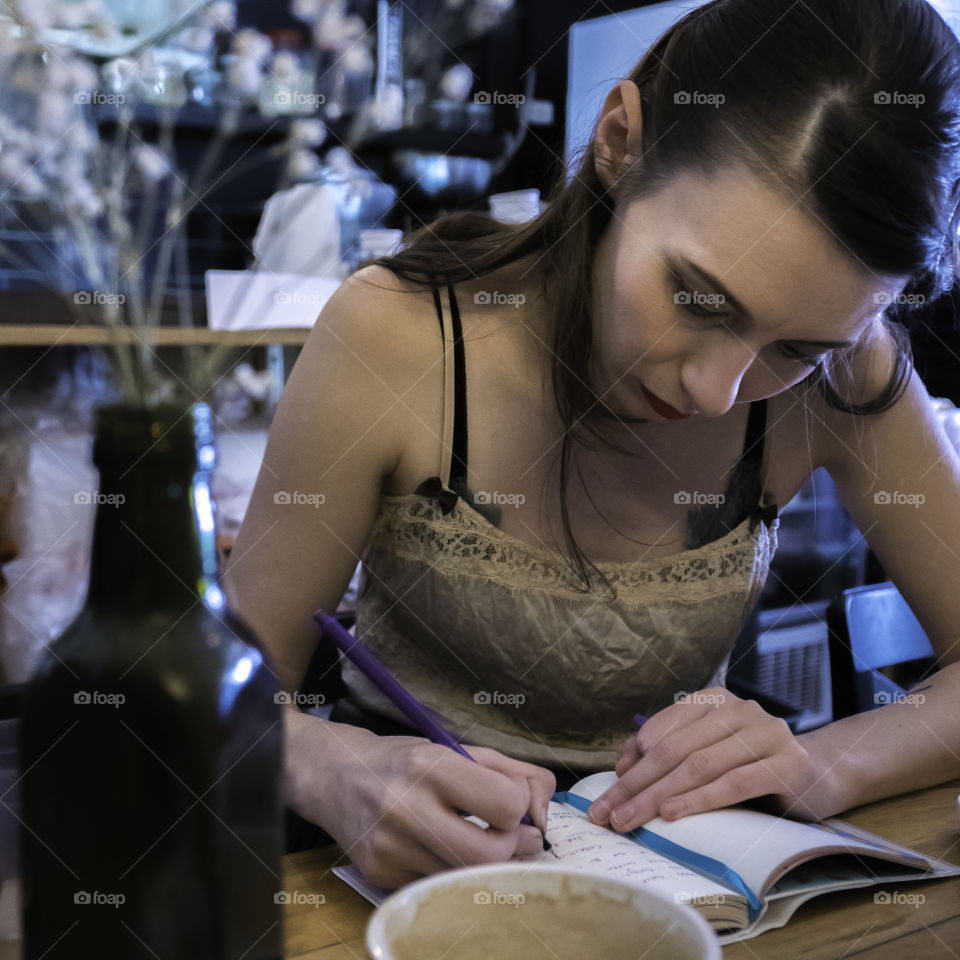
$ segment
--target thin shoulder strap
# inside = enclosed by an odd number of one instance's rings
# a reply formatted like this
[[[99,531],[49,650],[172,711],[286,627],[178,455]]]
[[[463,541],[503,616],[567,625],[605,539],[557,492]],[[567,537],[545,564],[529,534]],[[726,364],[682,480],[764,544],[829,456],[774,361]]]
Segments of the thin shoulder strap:
[[[745,434],[745,439],[741,459],[751,463],[762,470],[767,415],[767,398],[751,402]]]
[[[460,314],[453,287],[448,283],[447,288],[452,316],[454,356],[454,415],[452,455],[450,469],[450,480],[458,491],[465,489],[467,474],[468,423],[467,418],[467,389],[465,363],[465,352]]]
[[[443,346],[443,373],[444,395],[441,460],[438,473],[443,488],[451,490],[451,482],[465,482],[467,437],[465,365],[461,320],[452,287],[449,283],[446,288],[449,308],[444,311],[441,292],[431,279],[431,285],[440,327]]]
[[[764,455],[768,404],[767,397],[751,403],[745,435],[744,449],[741,458],[743,469],[742,475],[752,488],[747,493],[747,502],[752,504],[752,517],[764,520],[768,525],[777,518],[779,509],[767,493],[765,484]]]
[[[454,412],[453,371],[453,335],[449,317],[442,309],[440,292],[431,279],[431,285],[441,333],[443,354],[443,385],[444,391],[440,464],[438,474],[443,488],[449,488],[449,457],[452,447]]]

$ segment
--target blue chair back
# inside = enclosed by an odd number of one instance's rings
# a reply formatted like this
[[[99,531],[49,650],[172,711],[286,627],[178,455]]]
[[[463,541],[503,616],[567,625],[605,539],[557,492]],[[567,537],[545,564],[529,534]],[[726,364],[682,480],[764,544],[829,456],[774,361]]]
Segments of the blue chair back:
[[[833,714],[836,719],[886,704],[907,695],[907,688],[937,669],[934,651],[922,627],[902,596],[892,583],[887,582],[845,590],[829,611],[831,682],[833,693]]]

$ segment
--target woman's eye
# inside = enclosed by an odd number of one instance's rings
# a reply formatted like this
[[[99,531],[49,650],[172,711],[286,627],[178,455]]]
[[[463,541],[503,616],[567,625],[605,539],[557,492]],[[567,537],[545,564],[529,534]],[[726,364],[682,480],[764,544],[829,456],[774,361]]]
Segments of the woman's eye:
[[[692,291],[685,287],[673,284],[673,298],[675,304],[697,318],[718,320],[726,317],[725,313],[707,309],[700,305],[704,302],[710,302],[714,295],[703,294],[697,291]],[[814,367],[818,366],[828,359],[830,353],[816,354],[805,354],[785,344],[780,346],[780,353],[796,363]]]
[[[827,358],[828,354],[816,354],[818,355],[805,354],[792,348],[787,345],[782,345],[780,349],[782,354],[795,362],[810,366],[817,366],[824,362]]]

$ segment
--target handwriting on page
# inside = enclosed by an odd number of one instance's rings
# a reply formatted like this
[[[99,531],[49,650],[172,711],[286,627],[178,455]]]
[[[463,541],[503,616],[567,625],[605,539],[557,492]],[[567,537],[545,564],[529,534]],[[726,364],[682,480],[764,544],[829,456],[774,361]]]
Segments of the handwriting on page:
[[[582,813],[564,805],[550,802],[547,834],[562,865],[590,872],[614,876],[640,886],[649,886],[669,894],[685,892],[693,896],[730,893],[727,889],[660,855],[637,843],[606,828],[590,823]],[[559,863],[551,854],[542,854],[540,859],[546,862]]]

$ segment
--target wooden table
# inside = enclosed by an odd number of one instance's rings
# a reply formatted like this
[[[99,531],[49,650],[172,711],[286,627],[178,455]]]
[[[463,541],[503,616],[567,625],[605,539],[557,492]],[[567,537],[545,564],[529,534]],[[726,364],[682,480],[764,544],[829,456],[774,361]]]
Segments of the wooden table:
[[[874,892],[888,887],[880,886],[820,896],[802,905],[786,926],[724,948],[724,960],[795,960],[836,960],[840,957],[875,960],[957,960],[960,956],[960,876],[908,884],[890,884],[889,888],[925,895],[923,905],[874,903]],[[338,847],[332,846],[287,855],[284,859],[284,890],[323,894],[326,900],[318,907],[303,902],[285,907],[285,956],[290,960],[360,960],[367,957],[362,936],[373,906],[332,874],[329,868],[346,860]],[[956,817],[960,778],[947,784],[857,808],[842,815],[841,819],[960,866],[960,823]]]

